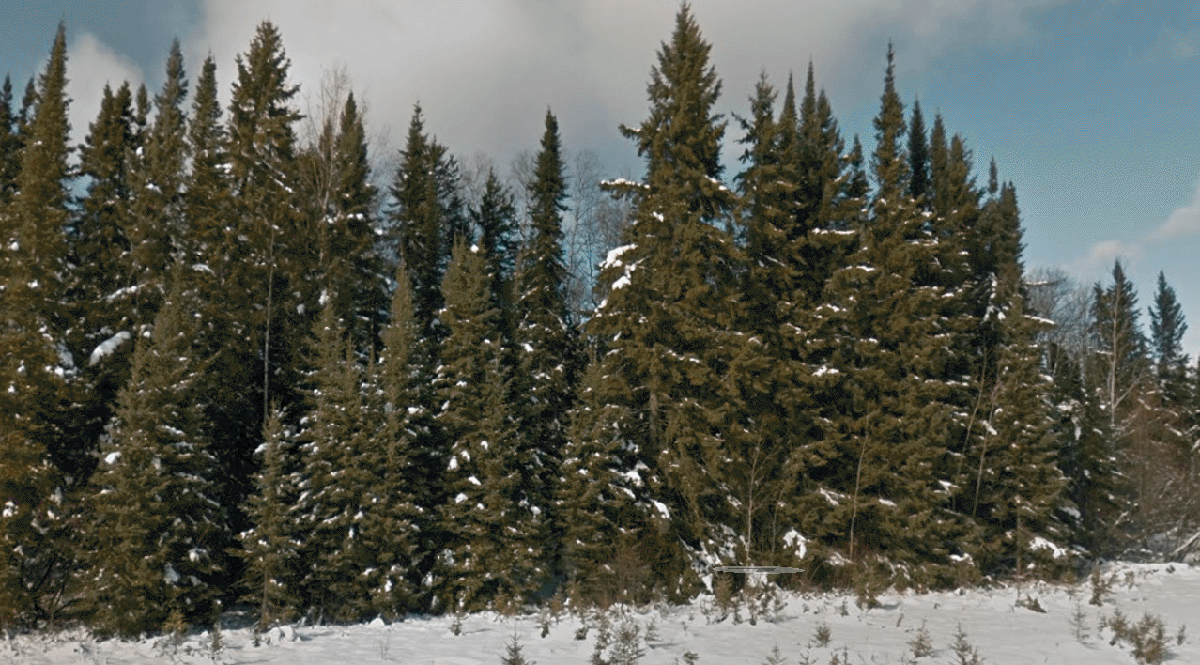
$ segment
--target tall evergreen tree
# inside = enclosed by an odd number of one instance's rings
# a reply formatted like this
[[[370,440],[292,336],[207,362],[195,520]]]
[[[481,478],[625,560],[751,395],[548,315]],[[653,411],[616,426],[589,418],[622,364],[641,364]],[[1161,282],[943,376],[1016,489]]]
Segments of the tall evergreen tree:
[[[21,159],[20,155],[21,143],[19,117],[13,110],[13,93],[10,77],[6,75],[3,85],[0,89],[0,205],[6,206],[11,201],[16,189]]]
[[[623,246],[610,253],[599,278],[607,296],[590,323],[590,331],[603,344],[602,374],[621,377],[629,387],[599,397],[623,408],[620,430],[646,470],[642,472],[656,503],[641,505],[648,523],[665,519],[665,533],[651,528],[643,536],[666,541],[654,546],[666,560],[655,569],[671,594],[689,591],[698,580],[687,574],[679,544],[715,553],[732,551],[737,539],[715,525],[734,522],[735,507],[711,475],[718,472],[727,421],[736,411],[727,400],[729,393],[722,379],[736,347],[743,342],[736,333],[739,252],[731,236],[714,225],[730,218],[733,196],[721,183],[720,144],[726,124],[711,112],[721,89],[716,73],[707,61],[711,47],[703,38],[687,4],[677,12],[674,34],[660,49],[648,89],[651,114],[638,128],[621,128],[647,159],[644,182],[613,187],[635,199],[636,219],[623,233]]]
[[[939,246],[909,190],[910,164],[902,144],[905,127],[903,107],[894,85],[893,52],[890,48],[880,112],[875,119],[876,146],[870,163],[876,186],[856,250],[845,267],[835,272],[826,290],[823,317],[847,338],[828,353],[828,365],[812,369],[826,377],[839,412],[820,421],[824,441],[805,461],[806,482],[832,505],[824,509],[824,524],[813,524],[826,544],[846,549],[852,559],[869,561],[878,556],[920,565],[945,564],[955,550],[961,524],[947,512],[946,498],[937,481],[936,463],[945,450],[953,412],[953,391],[945,374],[950,352],[940,337],[952,331],[942,310],[941,295],[949,289],[935,280]]]
[[[507,347],[512,343],[515,320],[513,291],[517,248],[516,212],[513,195],[500,181],[493,171],[489,171],[478,206],[469,212],[474,226],[479,230],[479,244],[485,258],[489,280],[489,301],[498,313],[497,323],[502,342]]]
[[[290,438],[284,424],[284,415],[277,406],[271,412],[264,426],[262,442],[256,452],[262,456],[261,468],[254,476],[255,488],[244,509],[253,526],[239,534],[242,549],[238,552],[245,564],[243,583],[246,590],[245,600],[253,604],[257,611],[257,627],[260,631],[289,620],[297,613],[301,599],[299,594],[300,546],[296,517],[289,508],[295,504],[295,487],[289,482]]]
[[[539,151],[535,160],[534,179],[529,183],[531,240],[524,261],[517,275],[516,298],[517,324],[514,333],[514,348],[518,359],[513,377],[512,399],[522,458],[530,461],[525,467],[526,481],[533,490],[535,504],[547,513],[548,521],[556,532],[547,539],[556,547],[560,542],[564,524],[553,508],[562,459],[580,362],[578,334],[567,303],[566,284],[568,277],[563,254],[563,216],[566,211],[567,190],[561,140],[556,117],[548,109]]]
[[[1111,286],[1103,287],[1098,283],[1094,285],[1091,314],[1091,330],[1095,346],[1088,360],[1086,371],[1087,381],[1107,422],[1105,430],[1109,437],[1107,453],[1118,459],[1125,481],[1119,496],[1123,501],[1122,508],[1138,508],[1137,518],[1130,510],[1113,526],[1112,533],[1136,538],[1150,507],[1149,502],[1139,505],[1139,501],[1146,498],[1151,480],[1148,475],[1149,440],[1142,426],[1147,414],[1150,371],[1146,340],[1140,326],[1136,291],[1118,259],[1114,263]]]
[[[207,406],[207,418],[223,436],[213,442],[213,451],[233,481],[227,484],[222,504],[233,507],[241,506],[251,491],[251,476],[257,467],[252,452],[262,440],[260,395],[249,388],[262,380],[256,364],[249,359],[255,349],[247,349],[246,319],[234,322],[243,306],[242,295],[246,293],[244,266],[238,265],[243,257],[232,182],[228,135],[218,97],[215,61],[210,57],[204,62],[197,80],[187,130],[187,140],[191,163],[185,182],[182,205],[186,226],[178,241],[176,261],[191,268],[198,291],[206,296],[201,305],[201,339],[206,357],[213,357],[216,370],[202,378],[212,399]],[[239,533],[248,527],[236,512],[233,517]]]
[[[368,403],[370,413],[384,414],[376,440],[382,454],[376,505],[367,514],[362,528],[379,538],[376,567],[367,581],[379,612],[388,615],[420,609],[419,584],[425,573],[432,569],[431,546],[422,544],[421,537],[432,525],[435,501],[440,498],[440,488],[433,486],[440,478],[423,475],[420,470],[434,466],[420,463],[422,457],[431,458],[430,415],[421,403],[420,368],[417,361],[419,327],[415,319],[412,290],[404,264],[396,269],[390,312],[391,320],[383,331],[381,353],[370,377],[373,396]]]
[[[375,534],[363,533],[364,514],[374,508],[371,502],[380,462],[370,443],[373,436],[365,410],[363,366],[349,342],[344,322],[335,315],[329,298],[316,325],[310,347],[312,369],[307,379],[308,413],[299,436],[302,461],[295,483],[300,493],[295,508],[303,542],[300,555],[306,566],[301,582],[309,610],[340,621],[360,621],[372,610],[373,600],[362,576],[373,564]]]
[[[67,232],[72,171],[68,164],[68,100],[66,96],[66,32],[60,24],[46,67],[27,91],[22,132],[21,169],[2,238],[5,263],[0,319],[1,381],[6,387],[11,411],[5,410],[3,458],[14,460],[5,480],[12,492],[6,500],[3,543],[5,595],[12,598],[10,617],[37,618],[37,600],[47,589],[46,584],[63,578],[62,564],[71,560],[64,510],[56,507],[53,497],[64,500],[57,490],[70,474],[81,480],[89,451],[80,448],[75,434],[73,380],[76,369],[64,335],[70,319],[67,292],[72,277]]]
[[[929,144],[925,131],[924,121],[918,101],[914,101],[909,127],[907,151],[908,155],[910,175],[908,185],[908,194],[923,207],[928,207],[928,196],[930,188],[930,161],[931,157]]]
[[[1160,271],[1153,305],[1149,308],[1150,324],[1150,353],[1155,365],[1155,371],[1165,405],[1178,407],[1186,403],[1188,390],[1186,385],[1188,358],[1182,351],[1182,338],[1188,328],[1175,291],[1166,281],[1164,274]]]
[[[512,421],[505,404],[507,385],[502,371],[500,341],[496,335],[496,310],[489,304],[485,258],[459,242],[442,286],[446,304],[440,316],[449,330],[441,350],[442,367],[437,380],[437,394],[442,407],[436,416],[450,446],[444,474],[444,487],[450,500],[438,507],[438,532],[444,535],[441,562],[431,588],[433,608],[444,611],[461,607],[471,610],[482,609],[492,602],[525,601],[544,581],[546,573],[541,509],[530,488],[523,487],[520,454]]]
[[[179,611],[186,621],[206,624],[214,620],[219,610],[230,542],[226,513],[219,501],[220,470],[209,446],[213,433],[204,419],[204,396],[197,378],[209,369],[207,360],[197,355],[195,318],[197,294],[187,286],[185,270],[174,270],[172,290],[155,321],[153,336],[138,339],[130,382],[121,392],[110,439],[101,448],[102,463],[94,482],[99,490],[93,498],[87,562],[90,572],[84,601],[95,628],[102,633],[129,636],[161,629],[172,611]]]
[[[131,195],[130,181],[133,134],[132,96],[127,83],[114,93],[105,85],[99,116],[91,126],[81,150],[80,174],[88,180],[87,191],[72,234],[75,261],[70,296],[73,321],[68,331],[68,344],[75,356],[88,359],[80,375],[83,397],[78,407],[80,413],[86,413],[86,427],[81,433],[86,441],[98,440],[112,416],[117,393],[129,380],[131,345],[125,343],[140,331],[134,323],[149,324],[150,320],[140,320],[136,315],[137,288],[132,279],[130,244],[126,235]],[[85,463],[89,472],[95,464]]]
[[[730,440],[730,454],[726,462],[726,491],[737,498],[739,523],[737,530],[743,540],[737,559],[753,561],[758,551],[773,549],[774,539],[764,539],[755,525],[775,516],[778,504],[764,499],[786,491],[786,476],[780,472],[790,459],[788,423],[781,405],[791,381],[799,372],[796,359],[782,339],[784,324],[808,296],[809,267],[799,257],[809,246],[809,225],[817,223],[814,215],[809,219],[803,201],[807,175],[820,177],[804,168],[816,162],[809,147],[796,116],[793,86],[789,80],[783,109],[777,122],[773,112],[774,91],[763,75],[751,99],[751,117],[740,121],[746,133],[741,142],[748,146],[741,160],[747,165],[738,180],[746,242],[744,277],[745,321],[738,321],[749,342],[735,355],[727,375],[737,386],[737,400],[744,404]],[[816,93],[810,88],[804,109],[815,114]]]
[[[307,222],[314,229],[309,233],[317,238],[316,279],[320,289],[331,297],[336,294],[335,311],[346,320],[355,348],[376,350],[386,308],[385,283],[381,260],[374,248],[374,210],[377,191],[371,180],[368,149],[362,117],[355,96],[351,93],[346,96],[338,117],[326,118],[315,144],[307,148],[301,156],[300,177],[314,207]]]
[[[231,471],[243,498],[249,489],[249,476],[254,467],[253,452],[272,399],[278,398],[285,411],[299,401],[297,390],[304,361],[301,356],[305,340],[319,309],[317,288],[312,279],[317,240],[306,226],[296,193],[298,185],[294,124],[300,117],[291,104],[299,88],[288,81],[289,64],[278,28],[270,22],[259,23],[246,55],[239,56],[228,121],[228,160],[233,215],[221,227],[226,236],[218,257],[226,300],[224,311],[212,313],[230,332],[222,349],[223,360],[257,374],[238,389],[249,396],[237,404],[240,436],[230,438]]]
[[[1121,262],[1116,260],[1112,271],[1113,283],[1103,288],[1098,282],[1093,288],[1092,317],[1092,330],[1098,353],[1094,356],[1092,369],[1104,411],[1109,420],[1109,430],[1116,439],[1113,443],[1114,448],[1120,448],[1120,441],[1127,436],[1128,420],[1134,409],[1138,393],[1146,377],[1146,340],[1140,326],[1136,292],[1133,284],[1126,276]]]
[[[163,293],[168,265],[175,251],[182,243],[184,229],[182,192],[185,178],[189,147],[186,138],[186,118],[182,109],[188,86],[179,44],[174,41],[165,68],[166,79],[161,92],[153,98],[157,111],[152,125],[145,125],[149,120],[143,117],[141,135],[134,145],[133,169],[129,177],[131,199],[126,221],[125,234],[130,247],[129,284],[136,287],[134,302],[136,306],[135,323],[148,323],[152,318]],[[145,115],[145,111],[139,108],[138,115]],[[131,127],[136,130],[138,122],[133,122]]]

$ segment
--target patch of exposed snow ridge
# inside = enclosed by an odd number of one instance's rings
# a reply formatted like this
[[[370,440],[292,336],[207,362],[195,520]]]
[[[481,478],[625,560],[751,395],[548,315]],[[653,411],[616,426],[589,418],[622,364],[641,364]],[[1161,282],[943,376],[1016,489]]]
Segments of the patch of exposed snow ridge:
[[[125,342],[131,339],[131,333],[127,330],[118,332],[95,348],[90,355],[88,365],[93,366],[109,355],[110,355]]]
[[[636,247],[633,243],[614,248],[608,252],[606,258],[600,263],[600,268],[603,269],[622,265],[620,258],[622,254]]]

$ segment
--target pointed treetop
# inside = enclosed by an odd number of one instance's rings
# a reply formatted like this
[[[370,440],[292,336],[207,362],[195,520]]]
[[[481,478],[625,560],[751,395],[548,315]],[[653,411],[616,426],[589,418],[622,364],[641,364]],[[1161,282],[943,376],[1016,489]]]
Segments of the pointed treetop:
[[[894,59],[895,54],[893,46],[889,41],[885,77],[885,87],[881,99],[880,111],[873,121],[875,131],[876,147],[872,159],[872,167],[880,197],[890,200],[898,197],[904,193],[907,184],[908,168],[906,156],[901,141],[905,126],[903,114],[903,104],[895,88]]]
[[[908,141],[908,147],[910,166],[909,193],[915,200],[923,200],[928,197],[930,181],[930,151],[925,132],[924,122],[919,103],[916,99],[913,104]]]
[[[711,45],[704,39],[688,4],[683,3],[676,16],[676,26],[670,41],[662,44],[658,54],[658,63],[651,69],[651,80],[647,88],[651,108],[649,117],[636,129],[621,126],[622,133],[637,142],[639,155],[647,159],[646,183],[652,191],[676,189],[691,209],[714,219],[729,203],[727,194],[721,192],[719,182],[723,169],[720,163],[720,148],[726,125],[712,110],[721,93],[721,83],[710,61]]]

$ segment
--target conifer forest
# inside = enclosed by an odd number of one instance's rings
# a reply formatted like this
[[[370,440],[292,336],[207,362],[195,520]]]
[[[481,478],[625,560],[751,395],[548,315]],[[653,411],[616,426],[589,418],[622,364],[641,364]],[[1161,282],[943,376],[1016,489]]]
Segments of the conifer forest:
[[[619,128],[644,162],[636,179],[577,169],[551,108],[520,169],[471,172],[416,105],[401,149],[384,173],[372,159],[366,112],[347,87],[330,86],[321,114],[301,113],[281,31],[264,21],[232,71],[184,61],[177,43],[167,56],[161,90],[105,85],[100,113],[70,146],[65,26],[58,28],[46,66],[20,93],[5,79],[0,108],[0,627],[82,623],[99,635],[134,636],[181,624],[210,625],[221,611],[244,607],[263,628],[293,620],[333,623],[539,604],[556,595],[576,603],[692,599],[712,564],[800,567],[772,581],[788,588],[950,588],[1001,579],[1063,579],[1097,558],[1180,560],[1200,550],[1200,373],[1181,349],[1185,317],[1165,277],[1145,307],[1118,262],[1105,282],[1082,286],[1060,271],[1025,269],[1018,195],[998,164],[978,165],[961,135],[902,96],[888,46],[878,111],[866,140],[844,132],[809,62],[806,76],[728,92],[709,60],[710,46],[685,3],[647,71],[645,119]],[[713,108],[722,94],[746,98],[741,112],[722,117]],[[726,147],[737,147],[737,163],[721,163]]]

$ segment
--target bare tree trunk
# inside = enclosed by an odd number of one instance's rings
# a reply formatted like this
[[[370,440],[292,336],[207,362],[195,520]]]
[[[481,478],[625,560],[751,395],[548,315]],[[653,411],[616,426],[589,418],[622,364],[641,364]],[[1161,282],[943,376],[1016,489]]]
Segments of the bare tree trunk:
[[[865,429],[864,434],[860,448],[860,455],[857,463],[855,485],[852,501],[852,517],[850,529],[850,545],[849,556],[852,563],[854,561],[855,551],[855,532],[857,512],[858,496],[860,487],[861,473],[863,463],[869,439],[869,416],[868,416]]]

